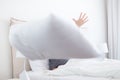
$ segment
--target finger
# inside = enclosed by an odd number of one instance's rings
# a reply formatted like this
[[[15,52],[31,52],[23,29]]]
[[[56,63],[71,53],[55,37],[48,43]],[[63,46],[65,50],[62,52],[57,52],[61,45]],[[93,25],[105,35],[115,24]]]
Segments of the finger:
[[[83,13],[81,11],[79,18],[80,20],[81,18]]]
[[[88,19],[88,16],[87,16],[83,18],[84,21]]]
[[[85,23],[89,21],[87,20],[85,21],[83,22]]]
[[[85,12],[81,18],[84,19],[86,15],[86,14]]]

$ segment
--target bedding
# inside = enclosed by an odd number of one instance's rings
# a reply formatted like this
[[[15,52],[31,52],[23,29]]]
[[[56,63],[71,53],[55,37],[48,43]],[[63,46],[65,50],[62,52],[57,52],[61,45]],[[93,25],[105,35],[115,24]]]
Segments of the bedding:
[[[49,69],[48,60],[46,59],[44,60],[32,60],[34,61],[30,60],[29,59],[30,66],[33,72],[39,72],[43,73],[44,71]]]
[[[27,72],[28,76],[29,76],[30,80],[120,80],[118,79],[102,78],[103,77],[100,78],[96,77],[82,76],[76,76],[78,75],[74,76],[76,75],[72,76],[50,76],[43,74],[45,75],[40,75],[40,73],[31,72]]]
[[[53,79],[56,80],[54,79],[60,80],[58,79],[62,80],[61,79],[63,80],[66,79],[64,80],[68,79],[89,80],[120,80],[120,61],[116,60],[107,59],[103,61],[92,59],[83,59],[85,60],[77,59],[73,59],[69,60],[67,64],[59,66],[57,69],[51,70],[46,70],[42,73],[38,71],[36,72],[30,71],[26,73],[29,75],[30,80],[42,80],[47,79],[45,80],[50,79],[48,80],[52,79],[51,80]],[[72,62],[76,61],[75,62],[75,63]]]
[[[29,60],[30,66],[33,72],[39,72],[44,73],[45,70],[52,70],[56,68],[61,65],[63,65],[69,60],[65,59],[47,59],[49,60],[45,59],[43,60]]]
[[[30,59],[49,59],[47,58],[54,59],[61,59],[78,58],[86,58],[97,57],[101,57],[102,55],[95,45],[84,36],[79,30],[79,29],[71,19],[65,18],[65,16],[63,16],[55,14],[51,14],[46,17],[46,18],[35,21],[30,22],[26,22],[22,24],[13,25],[13,27],[11,27],[9,39],[10,39],[11,46],[12,45],[16,48],[25,56]]]
[[[74,61],[69,62],[68,60],[68,64],[61,66],[60,66],[56,69],[48,72],[47,74],[49,75],[60,76],[69,76],[76,75],[80,76],[80,75],[84,76],[97,77],[102,77],[109,78],[120,79],[120,61],[117,60],[107,59],[102,61],[98,60],[78,60],[77,62],[77,59],[75,63]]]
[[[33,72],[41,72],[42,73],[46,70],[52,70],[56,68],[61,65],[65,65],[66,64],[68,60],[66,59],[46,59],[42,60],[29,60],[30,66]]]

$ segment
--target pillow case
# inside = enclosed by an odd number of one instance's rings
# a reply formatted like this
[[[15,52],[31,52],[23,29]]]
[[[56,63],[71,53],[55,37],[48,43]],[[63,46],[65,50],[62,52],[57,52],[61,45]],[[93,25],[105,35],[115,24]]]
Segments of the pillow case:
[[[68,59],[49,59],[49,69],[52,70],[56,68],[61,65],[63,65],[67,63]]]
[[[101,55],[100,51],[96,48],[96,46],[91,43],[82,33],[80,33],[79,29],[74,22],[70,19],[66,18],[63,16],[56,14],[53,13],[53,14],[48,15],[46,18],[39,20],[35,22],[27,22],[21,25],[15,25],[16,28],[15,29],[11,29],[10,34],[10,42],[25,56],[29,58],[30,59],[43,59],[47,58],[52,59],[61,59],[78,58],[86,58],[97,57],[101,56]]]
[[[42,72],[40,73],[44,72],[44,71],[49,69],[48,62],[48,60],[29,60],[29,61],[32,71],[37,72]]]

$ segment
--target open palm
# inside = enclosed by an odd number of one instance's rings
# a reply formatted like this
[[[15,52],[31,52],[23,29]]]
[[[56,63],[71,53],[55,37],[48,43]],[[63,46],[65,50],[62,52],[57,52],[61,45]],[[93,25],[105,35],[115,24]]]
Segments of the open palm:
[[[77,20],[73,18],[73,20],[76,24],[79,28],[80,27],[88,21],[88,16],[87,18],[86,13],[81,13],[78,19]]]

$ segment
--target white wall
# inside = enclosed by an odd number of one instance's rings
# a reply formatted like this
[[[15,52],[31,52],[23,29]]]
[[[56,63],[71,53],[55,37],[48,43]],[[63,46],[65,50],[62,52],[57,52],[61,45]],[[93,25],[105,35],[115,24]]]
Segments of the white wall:
[[[87,13],[88,17],[89,17],[89,21],[83,26],[82,30],[83,30],[85,35],[94,42],[97,43],[101,43],[106,41],[106,24],[105,13],[105,9],[104,0],[0,0],[0,19],[3,20],[8,20],[10,17],[14,17],[19,19],[28,20],[36,19],[41,17],[49,12],[53,11],[60,12],[62,14],[63,14],[72,19],[74,17],[79,17],[80,12],[84,12]],[[4,66],[1,68],[0,69],[0,80],[3,80],[3,75],[8,74],[10,75],[11,73],[9,69],[11,68],[10,61],[9,62],[10,55],[8,51],[7,52],[8,45],[6,34],[5,32],[1,32],[0,39],[0,44],[1,42],[2,44],[5,39],[4,44],[0,45],[0,55],[3,55],[4,53],[4,56],[0,56],[0,59],[3,59],[0,62],[0,66]],[[0,31],[2,31],[4,27],[2,25],[2,29],[0,26]],[[6,75],[6,78],[8,78],[8,75]],[[4,46],[2,45],[7,45],[7,46],[2,47]],[[1,38],[3,38],[3,39],[2,41]],[[5,29],[8,30],[8,28]],[[4,36],[4,37],[1,36],[5,35]],[[4,64],[1,64],[2,63]],[[9,71],[6,71],[7,70]]]
[[[86,12],[89,17],[89,22],[83,26],[87,28],[83,30],[85,30],[87,35],[89,35],[89,36],[93,41],[98,42],[104,42],[105,40],[105,29],[106,25],[105,18],[105,11],[104,0],[0,0],[1,1],[0,4],[1,8],[0,6],[1,13],[0,16],[7,19],[12,16],[17,18],[29,20],[35,18],[33,19],[40,18],[42,14],[43,15],[44,15],[51,11],[55,11],[60,12],[65,15],[72,18],[73,17],[78,17],[81,11],[82,12]]]
[[[7,22],[8,24],[8,22],[1,20],[0,21],[0,80],[8,80],[6,79],[11,78],[12,71],[11,56],[11,51],[8,40],[8,29],[9,31],[8,26]]]

